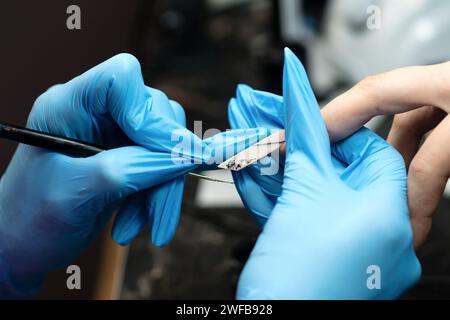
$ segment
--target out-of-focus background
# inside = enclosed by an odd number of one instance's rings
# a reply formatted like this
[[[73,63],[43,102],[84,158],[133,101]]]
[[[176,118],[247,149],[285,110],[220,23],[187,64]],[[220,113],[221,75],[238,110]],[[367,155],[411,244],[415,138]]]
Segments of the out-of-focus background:
[[[434,63],[450,60],[450,18],[450,1],[440,0],[197,0],[35,1],[18,0],[2,3],[0,11],[0,102],[0,120],[24,125],[35,98],[51,85],[66,81],[119,52],[130,52],[140,60],[146,84],[164,90],[171,98],[180,102],[186,110],[188,127],[192,129],[195,120],[203,120],[203,130],[211,128],[227,129],[227,104],[238,83],[246,83],[258,89],[280,93],[284,46],[290,46],[305,64],[319,101],[323,104],[367,75],[402,66]],[[258,234],[258,229],[244,209],[233,187],[187,177],[181,222],[174,241],[164,249],[151,247],[147,230],[126,249],[113,244],[107,231],[76,263],[82,268],[82,290],[70,291],[65,288],[66,270],[59,270],[50,276],[43,290],[36,298],[162,299],[169,298],[233,298],[237,279]],[[422,280],[404,298],[450,298],[450,201],[447,195],[442,202],[428,242],[418,253],[424,269]],[[67,8],[75,3],[81,9],[81,30],[69,30],[66,26]],[[14,143],[0,141],[0,167],[4,171],[16,147]],[[386,135],[391,118],[376,118],[368,125],[382,135]]]

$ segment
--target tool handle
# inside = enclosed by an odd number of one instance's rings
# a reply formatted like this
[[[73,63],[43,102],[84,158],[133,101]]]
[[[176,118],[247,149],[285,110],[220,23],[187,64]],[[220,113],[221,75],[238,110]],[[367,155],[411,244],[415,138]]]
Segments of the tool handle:
[[[105,148],[78,140],[42,132],[35,130],[21,127],[0,122],[0,137],[10,140],[38,147],[46,148],[55,151],[71,156],[78,157],[86,157],[94,155],[105,150]]]

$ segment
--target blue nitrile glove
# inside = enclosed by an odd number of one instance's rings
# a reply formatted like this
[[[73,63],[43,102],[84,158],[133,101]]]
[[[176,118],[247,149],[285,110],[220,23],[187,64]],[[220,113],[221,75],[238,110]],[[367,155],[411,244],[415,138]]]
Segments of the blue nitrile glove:
[[[385,299],[398,297],[414,284],[420,276],[420,265],[414,253],[406,199],[406,170],[401,156],[385,141],[369,130],[364,128],[348,138],[331,146],[321,114],[302,65],[290,51],[286,49],[283,85],[283,102],[278,104],[286,131],[286,158],[281,192],[239,280],[237,297],[241,299],[259,299],[263,298],[284,299]],[[347,165],[345,171],[339,176],[333,163],[331,153]],[[255,188],[248,194],[243,187],[240,192],[245,201],[255,196]]]
[[[118,243],[127,244],[142,228],[146,223],[150,222],[153,243],[160,245],[167,243],[173,235],[178,222],[184,181],[184,174],[198,167],[207,168],[206,164],[214,156],[213,150],[218,149],[219,154],[228,145],[235,147],[234,153],[268,134],[266,130],[256,130],[252,132],[236,131],[217,135],[210,139],[203,141],[184,127],[185,122],[183,109],[177,103],[169,101],[163,93],[145,86],[137,60],[130,55],[122,54],[110,59],[68,82],[51,88],[36,100],[27,123],[28,127],[115,148],[87,158],[73,158],[53,151],[20,144],[0,183],[0,297],[16,297],[28,295],[36,291],[48,271],[67,265],[81,253],[99,234],[115,210],[123,202],[113,228],[113,237]]]
[[[256,220],[260,226],[264,225],[270,215],[280,193],[283,180],[284,168],[284,158],[279,154],[277,149],[273,157],[267,157],[248,167],[240,171],[234,171],[232,172],[235,185],[245,206]],[[246,85],[239,85],[236,94],[236,98],[231,99],[228,110],[229,120],[232,129],[262,127],[277,129],[284,129],[283,116],[282,97],[269,93],[254,90]],[[270,174],[262,174],[263,168],[275,168],[275,172],[269,172]],[[246,196],[251,191],[253,196]]]
[[[276,151],[271,157],[266,157],[257,163],[242,170],[232,172],[235,184],[245,206],[256,220],[260,226],[264,225],[270,215],[281,192],[281,187],[283,182],[285,157]],[[236,93],[236,97],[230,100],[228,112],[230,125],[232,129],[247,129],[261,127],[272,129],[284,129],[283,98],[274,94],[262,91],[254,90],[250,87],[246,85],[239,85]],[[337,174],[341,174],[345,168],[343,163],[332,154],[332,161]],[[292,59],[295,55],[286,56],[287,60]],[[251,192],[253,196],[245,197]]]

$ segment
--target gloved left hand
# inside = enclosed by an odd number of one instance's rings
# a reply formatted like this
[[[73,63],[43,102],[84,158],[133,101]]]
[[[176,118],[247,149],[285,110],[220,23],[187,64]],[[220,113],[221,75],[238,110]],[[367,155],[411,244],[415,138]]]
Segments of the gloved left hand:
[[[167,99],[165,95],[144,85],[138,61],[130,55],[122,54],[112,58],[65,84],[52,87],[37,99],[30,114],[27,127],[103,145],[113,149],[88,158],[74,158],[32,146],[20,145],[0,183],[0,266],[0,295],[17,296],[28,294],[36,289],[48,270],[68,264],[87,247],[103,228],[122,199],[130,195],[124,202],[114,227],[114,238],[120,243],[125,243],[140,231],[141,226],[135,222],[149,220],[135,218],[149,215],[151,223],[163,228],[154,228],[153,239],[156,243],[164,244],[173,235],[178,219],[184,179],[182,173],[187,166],[173,166],[169,155],[177,141],[171,141],[171,134],[176,130],[181,132],[195,144],[201,145],[201,141],[185,128],[184,113],[180,105]],[[164,217],[170,217],[170,222],[160,220]]]
[[[25,296],[36,291],[48,271],[67,265],[81,253],[99,234],[116,209],[122,204],[113,227],[113,237],[119,244],[128,244],[148,222],[152,233],[152,242],[159,246],[164,245],[173,237],[179,218],[184,181],[184,174],[209,161],[215,144],[219,140],[219,148],[226,145],[228,135],[233,146],[240,138],[252,144],[251,137],[258,139],[259,130],[249,135],[238,132],[222,135],[203,141],[185,128],[184,112],[180,105],[168,99],[163,93],[144,85],[138,61],[130,55],[121,53],[68,82],[51,88],[37,99],[30,114],[27,127],[79,139],[113,148],[88,158],[74,158],[53,151],[20,144],[0,183],[0,296],[14,297]],[[187,147],[181,154],[173,153],[183,141]]]

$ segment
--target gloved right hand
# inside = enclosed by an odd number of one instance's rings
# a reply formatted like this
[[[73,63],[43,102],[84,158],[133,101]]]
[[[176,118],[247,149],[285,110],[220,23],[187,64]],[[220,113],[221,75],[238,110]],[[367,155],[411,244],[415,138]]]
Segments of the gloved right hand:
[[[281,188],[283,183],[285,156],[277,150],[271,157],[266,157],[253,165],[242,170],[232,172],[234,181],[237,189],[246,208],[259,225],[263,226],[269,217],[281,192]],[[284,102],[284,97],[263,91],[255,90],[248,86],[242,84],[237,87],[236,97],[231,99],[229,104],[228,111],[229,122],[232,129],[247,129],[261,127],[276,130],[284,130],[285,126],[285,118],[283,114]],[[331,158],[335,172],[339,175],[343,173],[345,169],[345,165],[336,157],[333,154]],[[296,58],[294,54],[285,55],[285,64],[296,64]],[[311,90],[305,93],[304,99],[315,103],[315,98]],[[297,85],[294,83],[289,83],[285,85]],[[245,196],[252,193],[252,196]]]
[[[243,299],[374,299],[397,298],[416,282],[420,275],[420,266],[412,246],[412,235],[406,200],[406,170],[401,156],[385,141],[369,130],[362,129],[350,137],[330,147],[330,143],[320,111],[309,84],[304,68],[290,51],[286,50],[286,57],[283,82],[283,102],[279,111],[282,116],[286,132],[286,156],[281,191],[239,280],[237,297]],[[241,189],[240,193],[245,201],[255,198],[255,189]],[[338,174],[332,160],[332,154],[346,166],[343,174]],[[380,279],[371,288],[370,275],[375,269]]]

